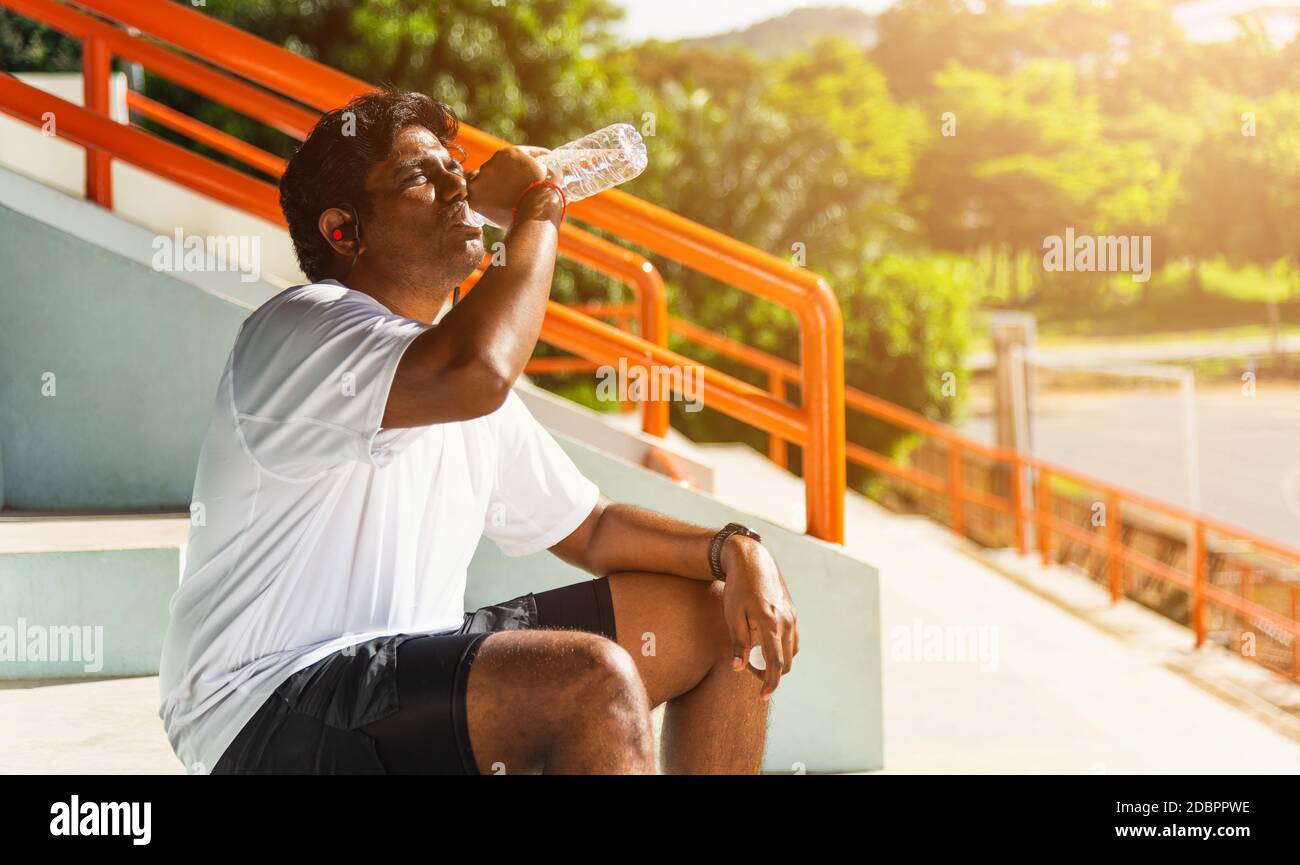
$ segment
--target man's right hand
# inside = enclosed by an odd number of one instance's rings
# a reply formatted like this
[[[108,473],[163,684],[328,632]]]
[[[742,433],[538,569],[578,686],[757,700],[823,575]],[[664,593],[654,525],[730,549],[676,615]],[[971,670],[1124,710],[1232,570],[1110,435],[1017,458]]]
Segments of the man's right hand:
[[[524,189],[531,183],[552,176],[536,158],[551,152],[545,148],[528,146],[510,146],[496,152],[479,168],[469,174],[467,180],[469,206],[502,228],[509,228],[513,209]]]

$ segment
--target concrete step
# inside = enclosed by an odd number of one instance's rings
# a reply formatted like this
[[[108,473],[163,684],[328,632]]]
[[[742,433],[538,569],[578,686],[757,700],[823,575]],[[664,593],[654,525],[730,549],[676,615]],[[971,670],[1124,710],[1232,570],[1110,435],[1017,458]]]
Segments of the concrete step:
[[[187,514],[62,516],[28,514],[0,511],[0,609],[11,611],[0,623],[0,680],[95,676],[130,676],[156,673],[168,612],[168,602],[180,579],[181,551],[188,529]]]
[[[61,680],[0,681],[0,740],[6,744],[0,751],[0,774],[183,774],[184,767],[171,750],[158,715],[160,696],[157,675],[93,681]]]

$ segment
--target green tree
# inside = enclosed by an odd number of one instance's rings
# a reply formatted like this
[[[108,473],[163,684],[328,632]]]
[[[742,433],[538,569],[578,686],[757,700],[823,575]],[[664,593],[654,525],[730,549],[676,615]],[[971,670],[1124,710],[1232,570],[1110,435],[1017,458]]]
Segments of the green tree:
[[[1027,62],[1010,73],[999,75],[954,64],[936,74],[934,92],[927,100],[930,117],[941,132],[920,159],[905,198],[932,248],[968,252],[987,247],[1041,257],[1044,239],[1073,227],[1079,234],[1158,234],[1169,207],[1176,175],[1163,163],[1150,140],[1115,140],[1106,136],[1107,119],[1100,112],[1097,97],[1081,94],[1075,66],[1064,61],[1040,59]],[[1105,280],[1089,279],[1098,291]],[[1079,279],[1073,279],[1070,291],[1077,291]]]
[[[1181,214],[1180,252],[1201,261],[1222,253],[1231,263],[1270,265],[1282,258],[1290,262],[1293,272],[1300,263],[1300,233],[1296,229],[1296,214],[1300,212],[1300,92],[1282,92],[1262,102],[1240,100],[1218,113],[1220,121],[1209,128],[1192,152],[1185,170],[1178,209]]]
[[[527,3],[494,4],[491,0],[306,0],[290,4],[269,0],[228,0],[205,7],[207,14],[371,83],[389,83],[428,94],[451,105],[464,121],[513,142],[552,146],[612,122],[628,119],[638,100],[626,67],[602,58],[614,46],[607,26],[622,14],[610,0],[537,0]],[[294,143],[231,111],[151,76],[146,87],[149,94],[210,123],[283,155],[291,151]]]
[[[885,253],[908,241],[907,226],[896,201],[911,174],[917,150],[927,136],[919,112],[895,101],[883,76],[859,48],[832,38],[741,77],[719,69],[754,67],[753,56],[735,49],[678,49],[655,42],[637,59],[637,76],[656,91],[658,125],[651,152],[651,167],[638,189],[653,201],[827,277],[844,310],[847,381],[850,385],[893,398],[934,416],[949,416],[956,402],[939,393],[942,371],[959,372],[970,273],[943,263]],[[798,360],[799,332],[790,313],[746,294],[721,289],[713,280],[665,265],[674,311],[728,336],[791,360]],[[700,440],[745,440],[761,447],[765,436],[709,412],[676,416],[673,423]],[[900,444],[900,431],[855,416],[849,424],[854,440],[888,452]],[[689,345],[673,346],[762,386],[767,383],[744,366]]]
[[[5,9],[0,9],[0,72],[80,72],[80,46],[78,42],[19,14]]]

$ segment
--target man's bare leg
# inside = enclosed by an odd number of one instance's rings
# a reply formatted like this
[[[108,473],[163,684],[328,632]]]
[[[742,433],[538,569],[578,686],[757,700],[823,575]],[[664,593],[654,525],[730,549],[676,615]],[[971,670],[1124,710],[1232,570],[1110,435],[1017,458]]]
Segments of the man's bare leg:
[[[492,632],[480,645],[467,680],[467,712],[470,741],[481,774],[523,774],[541,772],[560,774],[653,774],[655,770],[653,734],[648,697],[635,664],[624,649],[601,635],[566,629]]]
[[[731,666],[732,645],[722,614],[722,583],[698,581],[664,574],[622,571],[608,576],[619,642],[636,663],[653,707],[666,702],[662,739],[662,765],[667,774],[758,773],[761,769],[768,716],[768,703],[759,699],[762,680],[747,668],[735,672]]]

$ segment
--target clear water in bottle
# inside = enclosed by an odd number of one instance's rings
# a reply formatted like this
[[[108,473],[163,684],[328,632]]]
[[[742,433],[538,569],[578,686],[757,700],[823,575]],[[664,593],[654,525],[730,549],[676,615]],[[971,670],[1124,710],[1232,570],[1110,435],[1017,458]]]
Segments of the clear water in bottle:
[[[641,136],[632,125],[624,123],[612,125],[557,148],[538,159],[558,176],[569,202],[577,201],[633,179],[645,170],[648,162],[647,152]]]
[[[648,156],[642,137],[631,124],[622,123],[609,126],[556,148],[538,160],[556,175],[569,203],[583,199],[630,180],[642,173],[648,164]],[[480,225],[491,222],[471,210]]]

